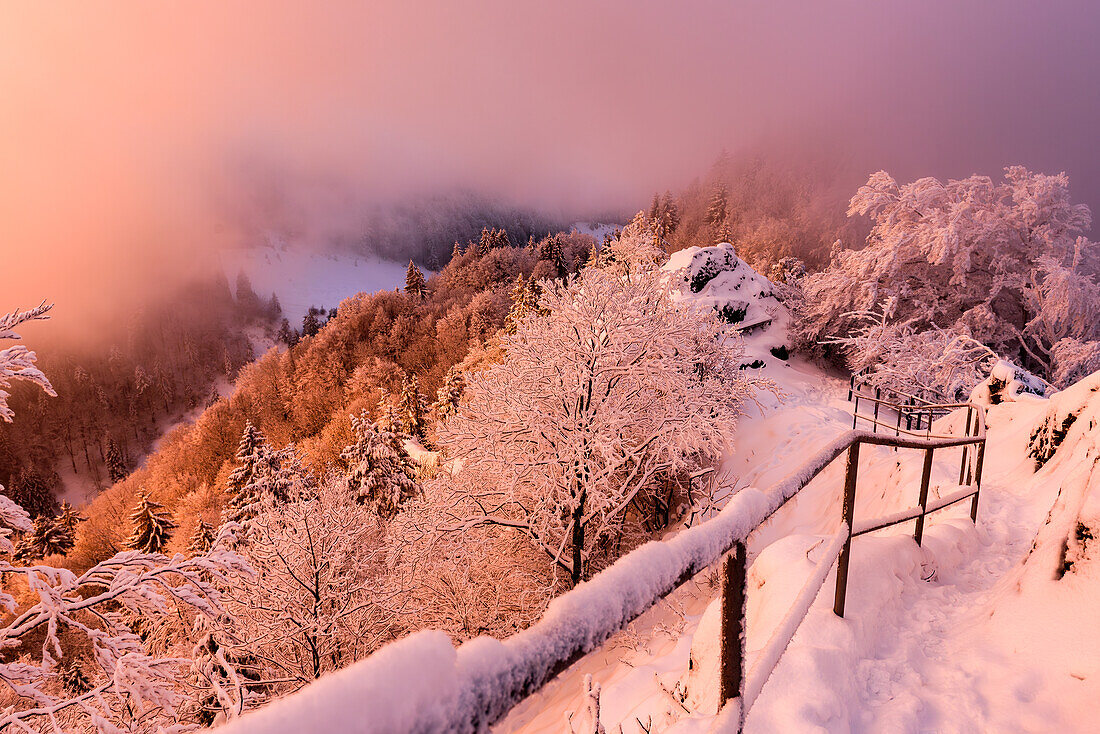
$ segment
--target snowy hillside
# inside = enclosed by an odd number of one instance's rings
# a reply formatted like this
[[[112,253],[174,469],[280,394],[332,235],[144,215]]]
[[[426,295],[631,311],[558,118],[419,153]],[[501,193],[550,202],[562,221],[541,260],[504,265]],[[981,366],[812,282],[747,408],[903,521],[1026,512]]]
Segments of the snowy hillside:
[[[407,265],[377,258],[317,253],[282,245],[223,250],[220,254],[222,268],[231,284],[241,270],[248,275],[257,294],[266,299],[274,292],[278,295],[284,314],[294,327],[298,325],[310,306],[337,307],[343,299],[361,292],[371,292],[404,286]]]

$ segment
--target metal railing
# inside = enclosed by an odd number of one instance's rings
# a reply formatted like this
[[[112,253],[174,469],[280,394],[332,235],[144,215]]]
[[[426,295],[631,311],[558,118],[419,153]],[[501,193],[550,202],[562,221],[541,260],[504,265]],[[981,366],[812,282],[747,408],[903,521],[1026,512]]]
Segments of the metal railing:
[[[915,520],[914,540],[918,545],[922,543],[926,519],[929,514],[969,499],[971,521],[976,522],[986,441],[985,414],[982,406],[968,403],[922,405],[919,409],[930,413],[923,432],[901,427],[902,410],[910,406],[887,401],[877,396],[862,398],[875,402],[874,416],[856,416],[872,423],[871,434],[854,432],[835,458],[846,450],[847,455],[840,530],[831,540],[807,583],[759,655],[753,669],[745,676],[745,595],[746,561],[745,540],[738,540],[726,560],[722,575],[719,697],[722,709],[712,731],[741,733],[747,715],[823,585],[834,562],[837,566],[833,611],[837,616],[844,617],[848,577],[853,538],[885,528]],[[864,444],[923,450],[924,456],[917,505],[889,516],[856,522],[855,516],[860,448]],[[928,497],[935,450],[962,447],[959,489],[930,503]],[[961,436],[932,434],[932,413],[945,416],[964,409],[966,413],[965,429]],[[880,421],[878,417],[882,406],[900,416],[893,425]],[[880,426],[894,431],[894,435],[875,433]]]
[[[900,429],[903,418],[908,430],[918,430],[929,427],[933,421],[950,412],[943,407],[951,403],[946,397],[940,396],[936,401],[895,389],[884,389],[873,385],[868,378],[869,370],[865,369],[850,376],[848,401],[853,403],[853,429],[857,426],[858,420],[866,418],[878,421],[880,402],[887,402],[892,406],[896,406],[895,412],[897,417],[896,428]],[[860,399],[874,402],[874,411],[872,416],[860,415],[859,410]]]

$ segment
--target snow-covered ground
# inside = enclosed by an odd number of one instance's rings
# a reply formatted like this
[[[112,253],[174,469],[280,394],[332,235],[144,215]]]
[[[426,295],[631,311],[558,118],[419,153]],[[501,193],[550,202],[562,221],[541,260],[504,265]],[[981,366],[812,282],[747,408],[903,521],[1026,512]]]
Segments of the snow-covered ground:
[[[232,285],[241,270],[247,274],[256,293],[266,300],[273,292],[278,295],[284,314],[294,327],[298,325],[310,306],[333,308],[346,298],[361,293],[404,287],[407,264],[383,260],[376,257],[324,254],[281,244],[267,246],[224,250],[220,254],[222,268]]]
[[[1087,563],[1058,580],[1063,541],[1078,517],[1095,518],[1100,508],[1086,505],[1087,487],[1100,485],[1096,464],[1098,421],[1079,418],[1053,459],[1037,473],[1027,453],[1028,438],[1050,409],[1048,401],[1027,398],[990,408],[988,452],[977,527],[969,523],[967,502],[931,516],[921,548],[912,539],[912,522],[854,540],[845,619],[832,615],[833,572],[746,721],[746,732],[996,732],[1095,731],[1095,702],[1100,699],[1100,633],[1093,622],[1100,599],[1100,570]],[[717,588],[705,581],[688,584],[512,711],[497,732],[561,732],[568,715],[584,707],[582,688],[586,674],[602,686],[601,719],[608,731],[688,733],[710,731],[716,706]],[[747,642],[749,667],[790,605],[838,526],[843,462],[838,460],[751,539]],[[845,384],[797,362],[784,369],[765,368],[787,393],[784,402],[769,402],[741,423],[739,443],[723,465],[737,486],[766,486],[785,474],[823,443],[850,427]],[[915,504],[921,452],[864,449],[856,518],[876,517]],[[1077,408],[1100,386],[1100,374],[1053,399]],[[958,470],[958,453],[937,461],[933,481],[949,486]],[[1100,414],[1100,398],[1092,399],[1092,415]]]

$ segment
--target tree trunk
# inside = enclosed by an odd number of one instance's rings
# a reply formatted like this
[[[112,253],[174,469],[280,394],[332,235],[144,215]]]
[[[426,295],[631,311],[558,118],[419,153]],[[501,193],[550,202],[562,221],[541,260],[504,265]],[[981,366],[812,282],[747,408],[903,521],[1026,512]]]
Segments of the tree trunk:
[[[586,496],[586,492],[582,490],[580,494],[577,506],[573,512],[572,551],[572,582],[575,587],[583,577],[582,566],[584,539],[584,527],[582,523]]]

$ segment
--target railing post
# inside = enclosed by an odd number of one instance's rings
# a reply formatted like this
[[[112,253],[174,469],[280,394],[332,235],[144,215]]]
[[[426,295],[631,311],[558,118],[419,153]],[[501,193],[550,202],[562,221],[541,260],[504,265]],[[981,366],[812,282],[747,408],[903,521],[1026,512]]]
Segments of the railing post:
[[[877,434],[879,411],[880,407],[881,391],[880,387],[875,389],[875,402],[874,415],[873,432]]]
[[[852,374],[850,377],[848,397],[846,401],[851,402],[853,398],[854,389],[855,381],[855,374]]]
[[[744,542],[737,542],[723,564],[722,577],[720,653],[719,708],[724,707],[728,701],[734,698],[740,699],[739,725],[736,731],[740,732],[744,721],[743,700],[745,677],[745,619],[746,597],[746,548]]]
[[[962,458],[960,466],[959,485],[964,485],[966,474],[969,445],[962,446]],[[969,436],[970,434],[973,409],[968,406],[966,424],[964,436]]]
[[[834,602],[834,613],[843,618],[852,538],[852,533],[860,441],[856,441],[850,446],[848,454],[845,479],[842,515],[842,521],[846,524],[848,536],[837,562],[836,587]]]
[[[857,391],[854,395],[853,420],[853,430],[856,428],[858,419],[859,401],[859,394]]]
[[[922,542],[926,513],[927,499],[933,462],[934,449],[930,448],[925,450],[925,453],[919,497],[919,503],[921,510],[921,514],[917,517],[914,538],[919,547]]]
[[[906,417],[906,426],[907,432],[912,431],[912,413],[911,409],[914,405],[913,398],[908,398],[906,402],[906,407],[909,408],[905,411]]]
[[[970,513],[972,521],[976,524],[976,519],[978,507],[981,484],[985,447],[985,442],[984,440],[978,444],[977,451],[975,471],[975,492],[972,500]]]

